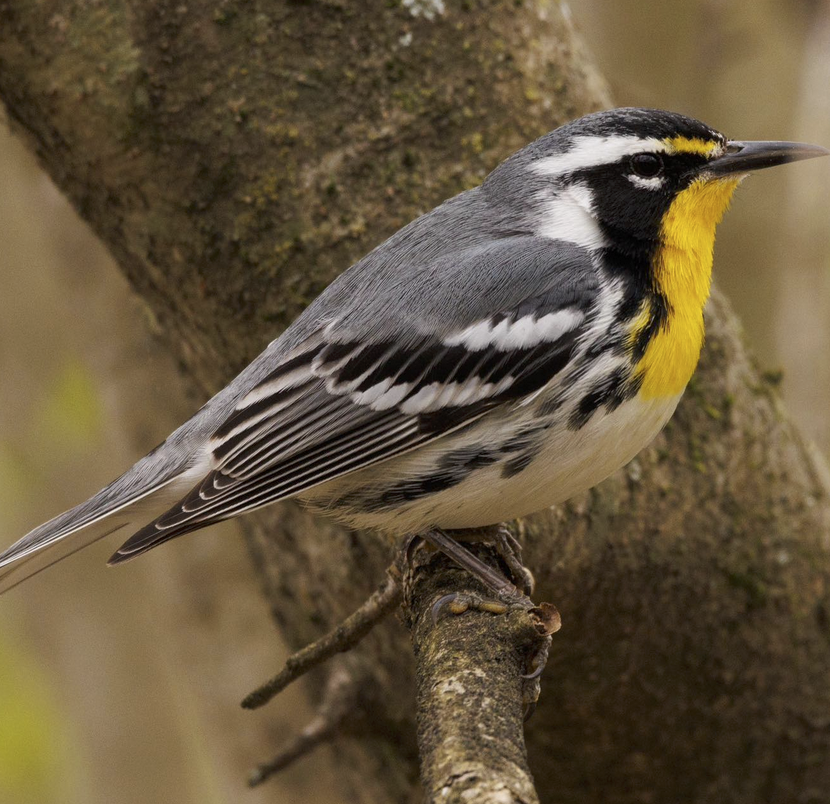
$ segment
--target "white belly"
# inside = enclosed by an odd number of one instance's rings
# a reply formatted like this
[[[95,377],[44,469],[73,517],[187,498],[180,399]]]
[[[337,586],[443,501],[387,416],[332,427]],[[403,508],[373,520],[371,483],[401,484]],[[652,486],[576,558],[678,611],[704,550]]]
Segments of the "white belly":
[[[341,508],[330,504],[353,491],[387,487],[400,479],[427,476],[447,451],[481,443],[481,432],[475,429],[442,439],[415,451],[317,488],[308,499],[314,505],[359,527],[369,527],[398,533],[417,532],[429,527],[452,529],[479,527],[517,518],[541,510],[592,487],[626,464],[658,434],[673,413],[680,399],[679,395],[669,398],[644,401],[636,397],[625,402],[614,411],[599,410],[578,430],[569,429],[566,419],[546,430],[544,443],[527,468],[509,477],[505,477],[503,461],[471,472],[464,480],[450,488],[385,510],[360,510],[359,506]],[[527,410],[528,422],[533,414]]]

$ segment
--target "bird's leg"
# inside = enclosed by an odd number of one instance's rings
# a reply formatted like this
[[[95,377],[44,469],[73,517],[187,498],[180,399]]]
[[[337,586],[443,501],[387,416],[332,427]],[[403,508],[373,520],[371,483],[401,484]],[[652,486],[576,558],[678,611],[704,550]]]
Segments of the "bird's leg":
[[[524,564],[522,558],[522,549],[518,540],[505,524],[499,524],[492,537],[493,543],[500,557],[505,563],[519,589],[527,596],[532,595],[535,584],[535,580],[532,573]]]
[[[423,539],[476,577],[496,594],[497,599],[487,599],[478,596],[453,594],[442,597],[432,607],[433,620],[437,620],[444,609],[454,614],[460,614],[472,608],[496,614],[506,614],[513,608],[521,608],[532,612],[545,610],[548,620],[550,608],[536,607],[527,595],[532,589],[532,576],[521,562],[521,549],[516,539],[503,525],[494,532],[485,530],[460,532],[462,538],[475,538],[492,543],[519,585],[517,586],[496,569],[485,563],[449,534],[435,529],[407,541],[403,546],[400,558],[389,567],[383,583],[357,610],[333,630],[289,657],[280,673],[249,694],[242,702],[243,708],[254,709],[264,705],[290,684],[335,655],[353,648],[383,619],[402,602],[401,568],[409,563],[412,552]],[[538,678],[547,655],[547,649],[534,653],[529,662],[529,679],[538,686]]]
[[[397,560],[387,571],[387,576],[378,589],[351,615],[333,630],[314,642],[301,649],[288,658],[283,670],[263,685],[249,694],[242,702],[243,708],[254,709],[262,706],[293,682],[335,655],[352,649],[383,619],[401,603],[402,597]]]
[[[423,540],[449,557],[457,564],[469,572],[494,592],[501,599],[507,601],[519,601],[527,596],[520,589],[496,569],[484,562],[471,552],[455,538],[448,533],[438,529],[432,529],[420,535]],[[492,541],[492,535],[485,532],[464,531],[458,534],[464,536],[479,536],[480,541]]]
[[[527,597],[532,594],[534,583],[533,575],[523,563],[521,545],[506,525],[502,524],[493,528],[459,531],[453,531],[452,535],[439,529],[433,529],[422,534],[421,538],[465,568],[500,597],[509,600]],[[489,565],[479,559],[460,543],[459,538],[468,541],[481,541],[492,544],[510,573],[510,580]]]

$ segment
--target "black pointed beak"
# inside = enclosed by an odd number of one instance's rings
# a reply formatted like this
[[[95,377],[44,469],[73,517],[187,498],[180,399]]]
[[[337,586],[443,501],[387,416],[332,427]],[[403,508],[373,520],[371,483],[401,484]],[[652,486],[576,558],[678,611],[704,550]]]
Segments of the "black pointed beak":
[[[709,161],[701,171],[717,177],[724,177],[797,161],[830,155],[830,150],[820,146],[795,142],[773,141],[729,141],[724,154]]]

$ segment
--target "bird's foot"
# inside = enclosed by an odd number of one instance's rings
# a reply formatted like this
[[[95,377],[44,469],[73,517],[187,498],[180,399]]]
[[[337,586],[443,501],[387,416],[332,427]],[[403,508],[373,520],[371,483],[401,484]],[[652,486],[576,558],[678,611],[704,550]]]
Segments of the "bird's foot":
[[[505,525],[501,525],[496,528],[484,528],[450,532],[437,529],[430,530],[411,538],[403,553],[408,563],[420,544],[426,543],[443,553],[493,591],[500,600],[511,601],[527,598],[532,591],[534,583],[532,574],[522,563],[521,546]],[[496,568],[486,563],[464,546],[460,541],[476,541],[492,545],[505,565],[510,578]]]
[[[556,607],[549,603],[535,604],[529,597],[533,590],[534,580],[531,573],[523,564],[520,544],[505,525],[495,528],[449,533],[434,529],[410,540],[403,553],[408,566],[415,551],[423,541],[433,546],[470,573],[496,594],[491,598],[468,592],[442,595],[432,606],[431,613],[434,626],[444,612],[457,616],[472,610],[485,612],[498,616],[509,616],[516,611],[529,618],[538,637],[529,643],[523,682],[523,701],[527,720],[535,709],[541,690],[540,678],[546,664],[551,644],[551,635],[561,628],[561,618]],[[467,541],[474,540],[491,544],[510,574],[510,579],[475,555],[454,537]],[[404,580],[407,576],[407,567],[404,567]]]
[[[481,611],[497,615],[505,615],[512,606],[498,599],[487,599],[474,594],[450,593],[439,598],[433,605],[431,611],[433,625],[437,623],[444,610],[454,615],[460,615],[470,610]],[[521,604],[525,601],[519,601],[511,605],[525,609]]]
[[[499,616],[508,616],[513,612],[519,612],[530,618],[539,637],[530,645],[526,661],[525,671],[522,675],[522,699],[526,721],[530,718],[535,710],[541,691],[541,677],[548,659],[553,634],[561,628],[561,617],[556,607],[548,603],[543,603],[537,606],[526,595],[509,602],[498,599],[491,599],[468,593],[451,593],[441,597],[432,605],[431,614],[435,626],[444,612],[457,616],[472,610],[484,612]]]
[[[535,585],[534,574],[523,564],[521,544],[506,525],[500,523],[492,536],[492,542],[499,556],[506,565],[514,583],[523,594],[529,597],[533,592]]]

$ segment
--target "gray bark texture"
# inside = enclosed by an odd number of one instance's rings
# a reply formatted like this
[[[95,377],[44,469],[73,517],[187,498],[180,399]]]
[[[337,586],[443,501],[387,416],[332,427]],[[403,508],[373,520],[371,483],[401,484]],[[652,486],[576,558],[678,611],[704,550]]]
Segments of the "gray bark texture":
[[[221,387],[342,270],[407,221],[483,177],[500,159],[546,130],[609,101],[569,21],[566,6],[542,0],[404,0],[258,2],[254,0],[0,0],[0,94],[12,125],[111,251],[147,305],[191,384],[205,394]],[[726,302],[716,297],[708,313],[708,339],[701,367],[673,421],[652,447],[599,488],[519,524],[527,562],[537,576],[537,598],[557,604],[565,625],[554,641],[539,709],[526,731],[529,762],[541,802],[830,803],[830,585],[828,484],[825,471],[788,421],[769,382],[753,368]],[[454,671],[445,665],[454,639],[415,636],[420,671],[417,685],[408,634],[397,622],[386,622],[349,658],[350,674],[363,680],[362,717],[346,719],[344,728],[360,738],[335,743],[344,786],[353,802],[412,801],[419,771],[414,719],[416,685],[424,711],[444,720],[429,725],[452,735],[489,699],[510,716],[481,728],[482,773],[493,767],[485,742],[502,740],[501,761],[514,765],[516,786],[478,801],[535,801],[520,743],[514,654],[486,687],[462,652]],[[289,643],[298,648],[337,624],[377,586],[390,559],[390,546],[371,534],[351,533],[287,505],[243,525],[268,604]],[[425,770],[456,759],[468,769],[475,743],[421,734]],[[441,629],[482,629],[482,667],[494,667],[493,634],[505,625],[477,612],[439,623]],[[468,672],[432,710],[437,691],[460,667]]]

